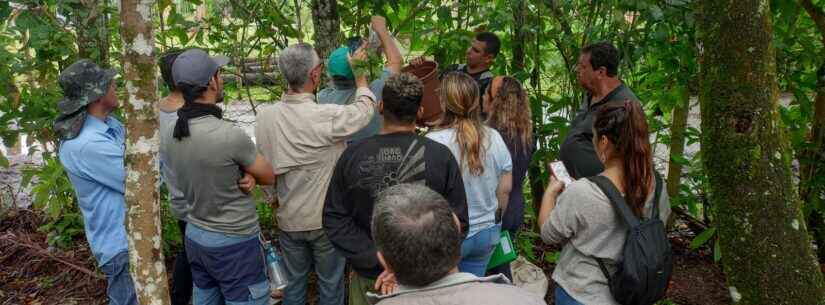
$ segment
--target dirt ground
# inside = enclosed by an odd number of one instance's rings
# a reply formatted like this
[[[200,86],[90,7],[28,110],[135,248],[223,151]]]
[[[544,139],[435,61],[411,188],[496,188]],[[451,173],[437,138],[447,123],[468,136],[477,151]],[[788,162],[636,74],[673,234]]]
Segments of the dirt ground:
[[[71,249],[61,250],[51,248],[45,243],[47,235],[36,230],[43,221],[42,215],[27,209],[18,209],[0,214],[0,305],[81,304],[106,304],[105,281],[101,273],[97,271],[86,242],[81,237]],[[684,305],[714,305],[731,304],[725,285],[724,276],[719,265],[714,264],[709,252],[688,250],[689,241],[676,235],[671,237],[675,261],[674,273],[667,298],[675,304]],[[309,289],[310,295],[309,300],[310,304],[317,304],[317,290],[311,282]],[[558,250],[548,246],[536,247],[537,254],[542,256],[544,252]],[[551,281],[546,300],[552,305],[554,287]],[[554,266],[550,264],[540,265],[550,276]],[[172,260],[168,258],[167,267],[171,267]]]

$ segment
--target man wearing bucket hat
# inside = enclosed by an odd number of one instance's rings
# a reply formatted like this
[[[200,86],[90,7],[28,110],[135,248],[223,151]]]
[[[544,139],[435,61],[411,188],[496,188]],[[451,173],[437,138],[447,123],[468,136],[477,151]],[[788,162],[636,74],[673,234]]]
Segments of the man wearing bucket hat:
[[[129,272],[128,246],[125,225],[125,169],[124,164],[125,130],[122,124],[109,114],[120,105],[115,94],[114,70],[102,69],[87,59],[82,59],[73,64],[60,74],[59,81],[64,97],[57,103],[60,114],[54,124],[54,131],[59,139],[59,157],[75,190],[79,207],[83,216],[85,234],[99,267],[107,279],[107,294],[112,305],[136,305],[137,301],[132,279]]]
[[[223,84],[218,70],[229,61],[224,57],[211,57],[201,49],[190,49],[177,56],[172,66],[172,77],[176,87],[182,94],[185,104],[177,111],[178,121],[163,127],[160,132],[161,142],[160,153],[165,156],[165,164],[174,175],[174,182],[181,190],[188,208],[186,216],[187,223],[184,242],[191,269],[193,282],[193,305],[225,304],[244,305],[268,304],[270,289],[266,274],[264,258],[259,237],[260,231],[254,198],[239,187],[237,182],[247,172],[263,185],[275,184],[275,177],[269,164],[256,150],[254,143],[241,129],[222,119],[222,109],[215,105],[223,99]]]
[[[331,53],[327,62],[327,73],[331,79],[330,84],[318,93],[318,102],[322,104],[330,104],[347,105],[354,101],[356,89],[354,73],[346,56],[355,51],[347,47],[340,47]],[[373,16],[371,24],[373,30],[377,35],[387,61],[385,68],[381,75],[370,83],[369,88],[379,101],[380,100],[385,81],[389,76],[400,73],[402,64],[402,58],[398,47],[387,29],[385,17]],[[351,140],[356,141],[377,134],[381,127],[382,117],[376,112],[367,126],[351,137]]]

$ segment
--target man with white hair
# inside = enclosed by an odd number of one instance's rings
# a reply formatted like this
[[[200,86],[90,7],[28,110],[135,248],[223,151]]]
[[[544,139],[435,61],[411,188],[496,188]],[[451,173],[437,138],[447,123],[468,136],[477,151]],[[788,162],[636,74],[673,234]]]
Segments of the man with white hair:
[[[369,88],[365,75],[355,75],[356,89],[354,102],[346,105],[326,104],[317,104],[313,93],[321,83],[322,62],[311,44],[299,43],[284,49],[278,57],[278,66],[289,87],[280,101],[259,111],[256,120],[255,134],[258,148],[271,163],[274,171],[279,178],[276,189],[279,206],[276,214],[278,226],[282,232],[278,239],[283,251],[288,283],[284,291],[284,305],[302,305],[306,303],[306,284],[310,266],[314,266],[318,279],[321,305],[344,305],[343,279],[345,258],[338,253],[328,239],[322,227],[322,212],[328,186],[337,160],[346,147],[345,141],[367,125],[374,114],[376,100]],[[350,60],[366,60],[365,52],[359,51]]]

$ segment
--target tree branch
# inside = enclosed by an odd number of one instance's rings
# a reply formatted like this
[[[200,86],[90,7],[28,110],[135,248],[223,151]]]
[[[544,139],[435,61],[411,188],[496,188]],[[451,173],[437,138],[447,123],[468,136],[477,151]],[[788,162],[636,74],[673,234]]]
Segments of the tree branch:
[[[803,7],[813,20],[821,34],[825,35],[825,12],[820,8],[813,4],[812,0],[800,0],[799,3]]]

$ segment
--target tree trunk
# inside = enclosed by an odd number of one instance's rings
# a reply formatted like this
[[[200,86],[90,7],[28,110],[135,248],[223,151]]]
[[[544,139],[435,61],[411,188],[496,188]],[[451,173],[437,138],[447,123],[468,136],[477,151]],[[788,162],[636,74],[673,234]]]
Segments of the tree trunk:
[[[109,67],[109,41],[108,18],[106,10],[107,2],[100,0],[81,0],[79,4],[72,5],[71,19],[77,30],[78,57],[82,58],[86,58],[90,59],[102,67]]]
[[[814,255],[801,210],[798,195],[792,181],[790,146],[779,120],[777,106],[778,91],[775,67],[775,52],[772,42],[771,13],[769,3],[762,0],[704,0],[699,2],[700,12],[699,35],[702,47],[700,81],[700,97],[702,116],[702,143],[704,166],[710,182],[710,198],[717,210],[723,264],[732,300],[737,304],[825,304],[825,282]]]
[[[800,196],[809,207],[813,207],[808,219],[808,223],[811,227],[815,242],[818,247],[817,254],[820,262],[825,263],[825,212],[822,205],[822,197],[825,190],[825,181],[816,181],[816,178],[825,176],[825,63],[824,61],[817,74],[818,78],[813,118],[808,146],[800,155],[800,183],[799,188]],[[802,0],[800,3],[817,26],[823,46],[825,48],[825,11],[813,4],[811,0]]]
[[[515,75],[523,72],[525,67],[525,53],[526,33],[524,27],[520,26],[512,26],[512,35],[513,69],[513,74]],[[527,14],[527,9],[525,0],[516,0],[513,4],[513,17],[515,25],[521,25],[526,24]]]
[[[121,0],[121,36],[123,40],[123,61],[125,86],[128,94],[124,107],[127,120],[126,163],[126,202],[128,207],[127,222],[131,272],[139,302],[143,304],[161,305],[170,304],[168,284],[162,250],[160,207],[158,188],[159,182],[156,156],[159,148],[158,117],[155,104],[158,100],[157,73],[154,56],[154,33],[153,28],[154,0]]]
[[[813,207],[808,218],[808,223],[811,228],[817,248],[817,254],[819,261],[825,263],[825,212],[822,207],[822,197],[825,190],[825,181],[821,181],[825,173],[823,166],[825,162],[825,63],[818,73],[819,79],[817,85],[817,91],[815,101],[815,111],[807,149],[800,154],[800,183],[799,188],[801,197],[808,206]]]
[[[682,164],[674,161],[674,156],[683,156],[685,145],[685,133],[687,126],[688,117],[690,105],[690,95],[689,90],[683,90],[682,99],[682,103],[674,107],[672,115],[672,120],[670,132],[671,139],[670,150],[670,160],[668,164],[667,185],[667,190],[671,199],[679,194],[680,184],[680,180],[682,173]]]
[[[340,30],[340,22],[337,10],[337,2],[334,0],[312,0],[311,6],[314,29],[313,39],[315,43],[314,46],[320,57],[325,60],[331,52],[339,46],[342,40],[342,34]]]

